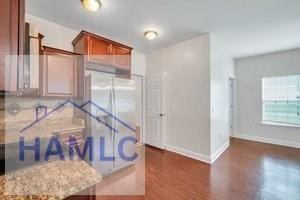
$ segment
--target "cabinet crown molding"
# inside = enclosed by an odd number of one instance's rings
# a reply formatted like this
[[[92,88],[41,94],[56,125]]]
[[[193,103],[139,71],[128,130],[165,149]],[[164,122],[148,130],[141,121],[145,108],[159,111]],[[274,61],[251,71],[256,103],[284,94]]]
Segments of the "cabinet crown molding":
[[[106,41],[112,44],[126,48],[132,50],[133,48],[123,44],[109,39],[92,33],[82,30],[76,37],[72,42],[73,46],[75,46],[80,39],[85,36],[90,36],[94,38],[100,39],[101,40]]]

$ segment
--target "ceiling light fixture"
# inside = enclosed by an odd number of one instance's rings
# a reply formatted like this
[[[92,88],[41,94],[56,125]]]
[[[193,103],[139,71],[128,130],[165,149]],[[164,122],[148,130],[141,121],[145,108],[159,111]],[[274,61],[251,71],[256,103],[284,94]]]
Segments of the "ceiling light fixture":
[[[102,5],[100,0],[81,0],[83,7],[92,12],[96,12],[101,6]]]
[[[149,40],[152,40],[156,38],[158,35],[159,34],[155,31],[147,31],[144,33],[145,37]]]

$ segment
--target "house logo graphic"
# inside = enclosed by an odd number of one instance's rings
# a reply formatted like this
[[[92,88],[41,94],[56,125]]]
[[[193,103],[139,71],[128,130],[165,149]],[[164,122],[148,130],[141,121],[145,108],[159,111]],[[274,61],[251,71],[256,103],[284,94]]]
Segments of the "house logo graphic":
[[[124,126],[135,134],[136,130],[125,122],[98,105],[92,101],[88,101],[80,105],[70,100],[66,100],[57,106],[49,112],[48,111],[47,106],[42,105],[36,106],[36,119],[32,123],[20,130],[20,132],[26,135],[26,131],[34,126],[41,121],[55,112],[62,108],[68,104],[73,106],[97,121],[98,122],[104,125],[115,133],[118,133],[118,131],[108,123],[104,121],[100,118],[88,111],[85,107],[88,106],[93,106],[99,110],[103,112],[108,116]],[[71,135],[68,142],[69,146],[69,155],[71,159],[74,155],[74,151],[83,160],[89,148],[89,159],[91,162],[94,158],[93,152],[92,150],[94,146],[95,138],[89,136],[87,137],[82,150],[80,149],[76,140],[73,135]],[[24,161],[25,157],[25,151],[35,151],[35,160],[38,161],[40,160],[40,138],[36,137],[33,145],[25,144],[24,137],[20,137],[19,150],[19,155],[20,161]],[[65,159],[64,153],[60,144],[59,138],[54,135],[50,139],[49,144],[47,150],[45,154],[45,161],[48,161],[50,156],[59,156],[61,160]],[[132,156],[126,156],[123,149],[126,142],[130,142],[134,144],[136,143],[136,137],[126,136],[126,135],[119,141],[118,148],[118,152],[121,158],[126,161],[132,161],[136,159],[138,154],[134,152]],[[100,161],[110,161],[116,159],[113,157],[105,157],[105,137],[100,136],[99,140],[100,148],[99,150],[100,154]],[[40,116],[40,111],[42,108],[44,111],[44,115]]]
[[[87,101],[81,105],[79,105],[76,103],[70,100],[66,100],[57,106],[49,112],[48,111],[47,106],[41,105],[40,105],[35,108],[36,114],[36,119],[30,124],[21,129],[20,132],[22,133],[34,126],[39,122],[43,120],[68,104],[70,104],[76,108],[77,108],[98,122],[104,125],[111,130],[116,133],[118,133],[118,131],[109,124],[102,120],[97,116],[85,109],[85,106],[90,105],[95,107],[106,114],[117,122],[121,124],[130,130],[134,132],[136,132],[136,130],[125,122],[103,108],[92,101],[91,100]],[[40,110],[42,109],[44,110],[44,114],[45,115],[41,116],[40,115],[39,109]]]

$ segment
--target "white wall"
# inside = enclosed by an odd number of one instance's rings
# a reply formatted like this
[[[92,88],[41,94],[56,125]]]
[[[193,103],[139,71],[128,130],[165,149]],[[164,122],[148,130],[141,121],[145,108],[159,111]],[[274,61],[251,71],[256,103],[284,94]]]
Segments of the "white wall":
[[[135,50],[133,50],[132,55],[132,62],[131,60],[132,68],[132,74],[139,75],[143,75],[143,77],[146,73],[146,59],[145,54],[143,54]]]
[[[300,147],[300,128],[285,127],[265,125],[261,124],[262,118],[262,78],[269,76],[277,76],[293,74],[300,74],[300,69],[299,65],[300,61],[300,49],[292,50],[252,57],[237,59],[235,63],[236,83],[236,105],[235,132],[234,136],[249,139],[281,144],[291,146]]]
[[[166,75],[166,125],[167,133],[166,137],[167,149],[175,150],[181,153],[185,153],[204,161],[208,161],[210,157],[210,60],[210,50],[209,35],[202,35],[193,39],[179,43],[175,45],[151,53],[146,56],[146,75]]]
[[[211,42],[211,148],[213,158],[221,151],[226,147],[229,137],[229,115],[228,110],[229,106],[228,79],[230,77],[235,77],[234,62],[234,58],[243,57],[285,50],[300,46],[299,34],[300,34],[300,24],[295,22],[291,22],[277,26],[273,26],[269,24],[264,25],[263,28],[259,28],[246,30],[241,30],[222,32],[216,32],[210,33]]]
[[[43,44],[44,45],[69,51],[73,51],[72,40],[78,35],[81,30],[75,30],[47,20],[28,14],[26,14],[26,21],[35,25],[38,26],[40,33],[44,35]],[[145,67],[146,69],[145,60],[145,55],[141,53],[134,50],[133,49],[132,58],[132,73],[138,75],[145,75]]]
[[[226,45],[226,41],[221,34],[211,33],[210,36],[210,59],[211,63],[210,67],[211,73],[210,72],[211,96],[211,119],[210,123],[211,129],[211,154],[213,160],[217,158],[229,145],[230,130],[229,119],[229,78],[234,76],[233,64],[233,60],[228,54],[228,45]]]
[[[45,36],[43,40],[43,45],[44,45],[65,50],[69,51],[73,51],[72,40],[78,35],[79,31],[68,28],[50,21],[27,14],[26,14],[25,18],[26,22],[31,23],[37,26],[39,30],[39,32]]]
[[[272,52],[280,51],[298,47],[300,46],[299,33],[300,35],[300,26],[298,22],[289,21],[291,22],[283,24],[280,26],[275,26],[271,24],[266,24],[262,27],[250,28],[246,30],[239,29],[239,26],[236,31],[216,32],[210,33],[211,42],[211,145],[212,159],[216,158],[216,156],[226,148],[229,138],[229,115],[228,111],[229,105],[229,98],[228,77],[235,77],[234,62],[234,58],[250,56]]]

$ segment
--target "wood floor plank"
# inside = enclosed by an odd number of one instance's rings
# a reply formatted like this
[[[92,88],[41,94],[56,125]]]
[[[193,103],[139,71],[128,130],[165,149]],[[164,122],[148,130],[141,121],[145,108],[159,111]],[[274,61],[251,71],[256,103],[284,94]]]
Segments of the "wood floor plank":
[[[150,147],[146,147],[145,158],[146,163],[145,168],[146,192],[145,196],[97,196],[96,200],[190,200],[249,200],[263,199],[270,200],[275,200],[279,199],[288,200],[300,200],[300,149],[291,148],[280,146],[236,139],[231,139],[231,145],[213,165],[206,164],[168,151],[163,151]]]

